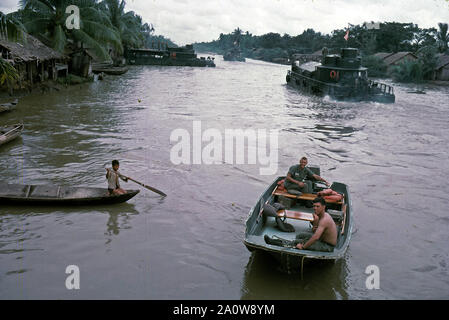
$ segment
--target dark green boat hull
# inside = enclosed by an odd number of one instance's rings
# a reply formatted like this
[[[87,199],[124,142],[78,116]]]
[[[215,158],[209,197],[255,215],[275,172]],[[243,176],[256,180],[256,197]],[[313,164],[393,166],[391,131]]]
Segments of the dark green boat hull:
[[[305,77],[290,71],[289,71],[286,77],[287,84],[296,89],[303,92],[321,97],[328,96],[338,101],[347,101],[351,102],[368,101],[383,103],[395,103],[395,95],[383,92],[375,89],[359,90],[353,88],[320,82],[312,78]]]
[[[139,193],[139,190],[127,190],[127,193],[122,195],[109,195],[108,190],[104,188],[76,187],[69,187],[46,185],[25,185],[0,183],[1,188],[0,193],[0,204],[17,205],[46,205],[69,206],[92,205],[104,205],[121,203],[127,201]]]

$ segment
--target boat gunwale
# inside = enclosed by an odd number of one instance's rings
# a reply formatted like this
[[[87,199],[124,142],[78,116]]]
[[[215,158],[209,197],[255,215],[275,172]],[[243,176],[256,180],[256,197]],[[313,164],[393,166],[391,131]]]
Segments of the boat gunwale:
[[[18,131],[22,132],[24,128],[24,124],[23,124],[19,123],[21,124],[17,124],[1,126],[0,128],[8,128],[12,127],[12,129],[0,135],[1,136],[10,135],[8,134],[17,133],[13,131]]]
[[[338,67],[334,66],[324,65],[320,64],[322,65],[317,65],[316,68],[321,68],[335,70],[352,71],[365,71],[369,69],[365,67],[352,68]],[[301,68],[301,66],[298,67]]]
[[[0,145],[1,145],[5,144],[19,137],[22,133],[24,129],[24,124],[20,124],[8,125],[0,127],[1,128],[10,128],[10,127],[14,128],[4,133],[0,134]]]

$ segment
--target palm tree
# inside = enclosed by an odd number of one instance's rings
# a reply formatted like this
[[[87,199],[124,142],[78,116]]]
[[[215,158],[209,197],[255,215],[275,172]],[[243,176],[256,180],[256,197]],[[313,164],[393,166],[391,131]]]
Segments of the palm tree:
[[[142,47],[145,41],[144,32],[151,32],[155,29],[146,24],[144,25],[140,16],[131,11],[125,13],[124,9],[126,4],[124,0],[105,0],[100,3],[101,7],[105,9],[112,24],[118,32],[125,47]]]
[[[5,14],[0,11],[0,39],[4,39],[18,41],[16,40],[23,41],[25,32],[25,27],[11,14]]]
[[[7,61],[0,57],[0,86],[4,84],[5,80],[8,85],[13,82],[19,80],[19,75],[16,69]]]
[[[233,38],[234,44],[235,45],[239,47],[240,45],[240,40],[242,35],[242,31],[238,26],[237,29],[234,30],[232,34],[233,34]]]
[[[18,21],[10,14],[5,15],[4,13],[0,11],[0,40],[4,39],[6,40],[19,41],[23,41],[25,32],[23,25]],[[19,75],[17,71],[8,61],[4,60],[0,53],[0,85],[2,85],[6,82],[9,87],[11,83],[19,79]]]
[[[448,24],[446,23],[438,23],[439,29],[439,30],[437,33],[437,38],[439,42],[440,50],[442,52],[446,52],[448,49],[449,36],[448,29]]]
[[[104,47],[110,45],[120,52],[124,51],[123,50],[119,35],[113,27],[109,18],[98,6],[95,0],[20,0],[20,5],[23,10],[22,15],[24,25],[29,33],[39,36],[47,40],[46,42],[50,43],[52,48],[62,53],[69,39],[80,41],[93,50],[98,57],[103,60],[112,60]],[[80,28],[68,30],[65,26],[66,20],[69,15],[65,11],[69,5],[76,5],[80,10]]]

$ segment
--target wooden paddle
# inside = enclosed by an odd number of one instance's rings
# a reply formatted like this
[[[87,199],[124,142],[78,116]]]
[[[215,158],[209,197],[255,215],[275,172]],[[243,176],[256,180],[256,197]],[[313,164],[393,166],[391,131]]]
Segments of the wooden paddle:
[[[165,193],[155,188],[142,183],[130,177],[124,176],[126,175],[119,174],[120,176],[124,178],[132,181],[142,186],[147,189],[159,194],[164,197],[167,196]],[[109,170],[111,169],[107,169],[105,170]]]

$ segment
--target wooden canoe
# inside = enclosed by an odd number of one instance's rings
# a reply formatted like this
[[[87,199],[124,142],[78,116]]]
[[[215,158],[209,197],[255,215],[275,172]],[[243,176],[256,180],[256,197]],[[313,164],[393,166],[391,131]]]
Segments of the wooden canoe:
[[[113,204],[125,202],[139,193],[139,190],[128,190],[124,195],[110,195],[106,188],[78,187],[71,187],[47,185],[32,185],[10,184],[0,182],[0,204],[27,205],[56,205],[67,206],[90,205],[100,205]]]
[[[0,145],[4,144],[20,136],[24,128],[24,124],[15,124],[17,125],[13,125],[0,127]]]
[[[97,74],[102,72],[109,75],[121,75],[127,72],[130,69],[126,66],[122,66],[124,67],[96,67],[92,69],[92,72]]]
[[[14,102],[0,104],[0,113],[9,111],[13,110],[16,106],[18,102],[18,99],[17,99],[13,101]]]
[[[337,244],[332,252],[326,252],[307,250],[302,250],[286,245],[277,245],[269,244],[264,240],[265,234],[271,238],[275,238],[287,240],[287,243],[296,239],[297,234],[303,232],[311,232],[310,222],[312,218],[313,209],[306,206],[305,200],[298,199],[288,210],[282,210],[277,213],[278,217],[286,217],[285,221],[293,226],[296,232],[286,232],[281,230],[277,225],[275,217],[264,215],[262,213],[262,208],[265,203],[272,204],[281,202],[280,197],[274,192],[279,182],[286,177],[281,176],[274,180],[262,194],[257,201],[255,205],[250,211],[246,221],[246,227],[244,243],[249,251],[260,251],[270,253],[281,265],[282,269],[292,272],[292,270],[299,270],[304,260],[336,260],[343,257],[349,245],[352,229],[353,222],[352,203],[350,197],[348,186],[342,183],[334,182],[330,188],[344,195],[344,199],[343,203],[327,203],[326,210],[332,217],[336,223],[338,233]]]

